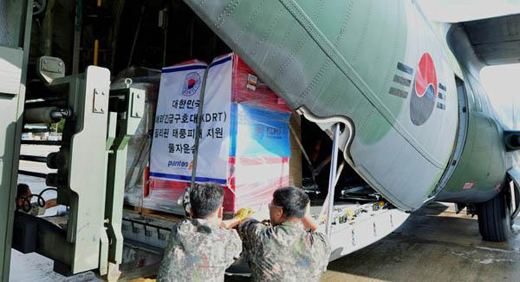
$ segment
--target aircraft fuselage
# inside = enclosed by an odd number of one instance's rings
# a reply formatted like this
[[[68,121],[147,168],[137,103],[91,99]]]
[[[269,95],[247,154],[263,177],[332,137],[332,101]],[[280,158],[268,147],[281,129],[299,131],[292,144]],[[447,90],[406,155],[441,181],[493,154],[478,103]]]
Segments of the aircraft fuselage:
[[[223,0],[219,1],[185,0],[188,5],[284,99],[293,109],[304,108],[315,116],[322,118],[339,117],[348,119],[353,125],[351,144],[340,144],[345,158],[358,174],[387,199],[402,210],[413,211],[434,198],[456,202],[475,203],[489,200],[497,194],[506,178],[507,170],[513,165],[512,154],[505,151],[502,123],[479,82],[479,72],[482,65],[468,47],[467,38],[463,31],[453,26],[446,39],[442,38],[423,14],[415,1],[405,0],[381,1],[305,1],[285,0],[251,1]],[[318,124],[326,131],[330,123]]]

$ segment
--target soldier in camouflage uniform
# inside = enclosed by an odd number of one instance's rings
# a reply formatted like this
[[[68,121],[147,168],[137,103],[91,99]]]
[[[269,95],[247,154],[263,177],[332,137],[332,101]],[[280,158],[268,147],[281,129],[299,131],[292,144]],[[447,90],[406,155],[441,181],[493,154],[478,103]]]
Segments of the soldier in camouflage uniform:
[[[183,220],[173,225],[158,276],[158,282],[189,281],[224,281],[225,270],[238,258],[242,250],[242,243],[236,231],[222,228],[223,202],[224,191],[219,185],[208,184],[199,186],[190,192],[190,214],[192,218]]]
[[[325,235],[315,231],[316,227],[309,215],[309,197],[300,189],[292,187],[277,189],[273,195],[273,199],[269,207],[272,227],[251,219],[246,220],[238,226],[238,230],[242,238],[251,270],[253,281],[319,281],[320,276],[326,271],[331,251],[329,243]]]

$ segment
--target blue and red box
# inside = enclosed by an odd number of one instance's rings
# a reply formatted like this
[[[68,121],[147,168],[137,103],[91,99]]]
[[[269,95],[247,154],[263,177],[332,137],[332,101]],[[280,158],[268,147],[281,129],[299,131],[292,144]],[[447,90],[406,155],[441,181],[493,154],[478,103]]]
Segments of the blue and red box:
[[[228,165],[228,173],[225,183],[220,183],[225,188],[224,208],[225,212],[231,213],[243,207],[258,207],[270,202],[274,191],[278,188],[290,185],[289,168],[289,162],[291,155],[289,133],[289,120],[292,112],[283,101],[257,77],[257,76],[237,55],[232,54],[232,80],[230,132],[230,149]],[[151,200],[163,203],[155,206],[166,212],[177,212],[182,211],[176,201],[190,184],[189,180],[185,181],[169,180],[153,178],[150,181],[150,191],[147,201]],[[201,150],[198,155],[205,154]]]

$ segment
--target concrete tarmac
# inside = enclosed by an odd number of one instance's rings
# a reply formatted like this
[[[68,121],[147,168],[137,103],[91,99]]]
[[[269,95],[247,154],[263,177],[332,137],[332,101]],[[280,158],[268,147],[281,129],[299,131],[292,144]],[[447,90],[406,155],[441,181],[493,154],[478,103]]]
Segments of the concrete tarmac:
[[[466,215],[464,211],[457,215],[452,204],[432,203],[411,215],[407,221],[396,231],[382,240],[366,248],[330,263],[327,271],[322,277],[321,281],[520,281],[520,236],[516,235],[509,242],[497,243],[483,241],[479,234],[477,218]],[[516,219],[515,231],[520,229],[520,219]]]

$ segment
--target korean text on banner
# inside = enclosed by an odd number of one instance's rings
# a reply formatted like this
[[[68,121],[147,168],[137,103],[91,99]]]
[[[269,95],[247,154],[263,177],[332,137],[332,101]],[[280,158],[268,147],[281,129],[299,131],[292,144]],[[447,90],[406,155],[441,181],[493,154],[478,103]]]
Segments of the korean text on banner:
[[[231,57],[227,56],[214,61],[208,69],[206,65],[200,62],[163,69],[160,86],[151,154],[150,177],[178,181],[190,181],[193,165],[195,135],[201,91],[205,71],[209,71],[207,79],[202,118],[196,182],[214,182],[225,185],[228,169],[230,125],[231,76],[232,72]]]

